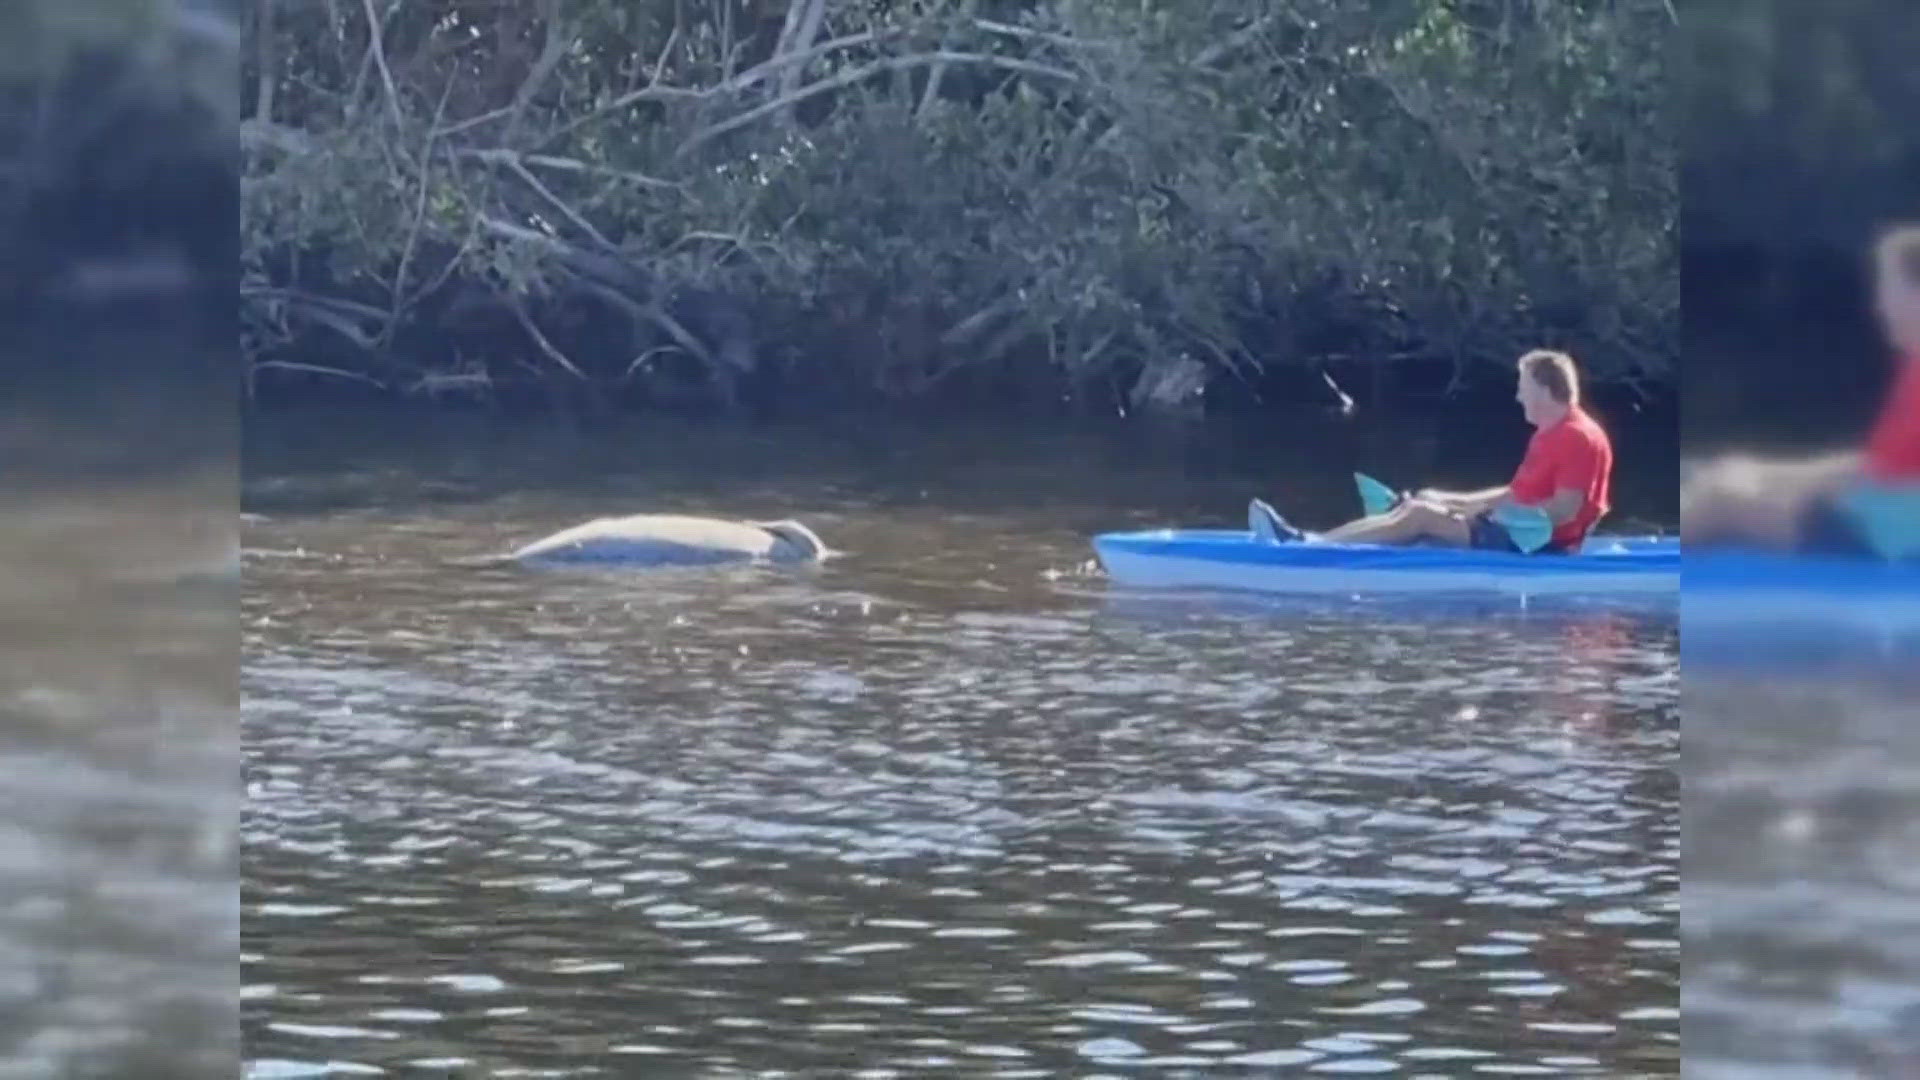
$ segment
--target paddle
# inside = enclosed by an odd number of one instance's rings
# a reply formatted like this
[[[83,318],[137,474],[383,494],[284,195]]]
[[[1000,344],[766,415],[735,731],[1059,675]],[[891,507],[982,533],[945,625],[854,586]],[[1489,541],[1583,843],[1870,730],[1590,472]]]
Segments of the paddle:
[[[1881,557],[1891,561],[1920,556],[1920,483],[1897,486],[1862,482],[1840,496],[1841,509],[1851,517],[1863,540]]]
[[[1388,512],[1401,501],[1402,495],[1381,482],[1363,473],[1353,473],[1365,516],[1374,516]]]
[[[1554,527],[1550,517],[1538,508],[1502,504],[1496,506],[1488,516],[1506,530],[1517,548],[1528,554],[1538,551],[1550,542]],[[1391,510],[1404,497],[1385,484],[1365,474],[1356,472],[1354,477],[1365,513],[1371,516]]]
[[[1554,527],[1552,520],[1545,511],[1538,508],[1506,504],[1496,506],[1489,515],[1491,520],[1505,528],[1517,547],[1523,552],[1531,554],[1545,547],[1551,540]]]

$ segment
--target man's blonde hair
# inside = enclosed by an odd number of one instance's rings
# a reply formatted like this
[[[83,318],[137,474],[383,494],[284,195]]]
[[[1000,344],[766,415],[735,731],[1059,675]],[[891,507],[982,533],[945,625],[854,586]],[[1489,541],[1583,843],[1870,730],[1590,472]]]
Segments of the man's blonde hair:
[[[1880,235],[1874,247],[1876,272],[1883,280],[1890,279],[1903,288],[1920,290],[1920,224],[1901,224],[1886,228]]]
[[[1527,352],[1518,361],[1519,368],[1526,376],[1545,388],[1555,401],[1567,405],[1577,404],[1581,396],[1577,367],[1571,356],[1563,352],[1543,349]]]

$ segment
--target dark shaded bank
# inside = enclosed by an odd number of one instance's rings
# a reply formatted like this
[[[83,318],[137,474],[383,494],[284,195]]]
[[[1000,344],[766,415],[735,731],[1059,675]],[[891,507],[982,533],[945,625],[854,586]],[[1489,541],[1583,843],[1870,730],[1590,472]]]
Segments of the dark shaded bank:
[[[1755,247],[1689,251],[1683,261],[1685,323],[1682,340],[1685,359],[1677,389],[1690,449],[1700,450],[1765,431],[1770,441],[1817,446],[1853,441],[1864,432],[1883,398],[1892,373],[1892,358],[1868,306],[1869,286],[1859,249],[1867,242],[1866,230],[1859,230],[1854,246],[1812,245],[1774,252]]]
[[[531,349],[517,331],[479,318],[452,336],[409,335],[425,355],[460,356],[467,368],[390,382],[337,366],[342,359],[323,353],[254,375],[245,390],[246,411],[256,424],[313,407],[438,412],[482,412],[536,423],[551,418],[592,428],[647,416],[717,421],[749,427],[772,423],[829,426],[879,417],[914,417],[938,422],[1013,415],[1031,422],[1187,424],[1224,422],[1255,423],[1306,409],[1350,416],[1372,411],[1440,410],[1480,414],[1512,409],[1512,362],[1414,355],[1376,357],[1357,346],[1328,350],[1329,359],[1253,370],[1216,369],[1174,358],[1158,372],[1064,382],[1043,356],[1017,355],[993,364],[954,370],[935,388],[897,397],[868,381],[867,371],[837,362],[853,348],[845,331],[802,330],[774,345],[758,337],[728,337],[729,327],[744,333],[753,321],[724,298],[694,293],[683,324],[703,331],[719,326],[710,341],[713,353],[753,359],[718,384],[686,356],[642,373],[622,371],[627,343],[589,331],[564,342],[582,372],[577,376],[540,370],[526,359]],[[1625,381],[1601,377],[1588,381],[1589,395],[1613,409],[1673,417],[1678,390],[1672,378]],[[1582,354],[1577,346],[1548,338],[1541,342]],[[1347,326],[1342,332],[1359,335],[1365,328]]]
[[[789,492],[817,484],[858,490],[882,477],[895,492],[919,485],[971,493],[968,509],[1016,507],[1076,498],[1110,507],[1083,522],[1088,532],[1118,527],[1143,506],[1187,507],[1163,523],[1237,526],[1252,495],[1282,502],[1314,527],[1330,526],[1359,510],[1350,474],[1359,469],[1398,483],[1472,488],[1503,481],[1515,466],[1531,431],[1507,396],[1361,409],[1350,417],[1321,408],[1276,409],[1192,423],[1086,419],[1037,423],[1012,415],[926,416],[880,413],[732,426],[648,415],[614,418],[594,429],[500,412],[424,408],[391,402],[251,412],[243,430],[243,510],[276,516],[378,508],[407,514],[415,504],[481,501],[499,489],[579,488],[600,491],[610,507],[667,509],[682,505],[673,478],[693,473],[728,479],[798,515],[809,510],[783,502]],[[1614,436],[1617,454],[1613,529],[1670,531],[1676,522],[1679,427],[1671,402],[1646,404],[1602,390],[1590,404]],[[737,505],[729,513],[762,512]]]

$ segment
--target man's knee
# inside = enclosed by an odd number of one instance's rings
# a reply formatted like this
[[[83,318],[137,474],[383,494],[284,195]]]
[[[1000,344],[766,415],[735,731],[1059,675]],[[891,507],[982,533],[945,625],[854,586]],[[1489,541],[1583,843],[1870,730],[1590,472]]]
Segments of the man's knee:
[[[1424,526],[1433,526],[1453,517],[1446,509],[1434,503],[1416,499],[1404,502],[1400,507],[1400,511],[1408,522]]]

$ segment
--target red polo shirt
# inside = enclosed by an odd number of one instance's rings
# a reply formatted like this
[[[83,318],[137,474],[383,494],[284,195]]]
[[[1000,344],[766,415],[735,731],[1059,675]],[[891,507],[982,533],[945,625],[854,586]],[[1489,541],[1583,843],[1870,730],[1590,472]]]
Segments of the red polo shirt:
[[[1896,377],[1895,385],[1869,436],[1866,453],[1865,472],[1870,479],[1882,482],[1920,481],[1920,355],[1905,358]]]
[[[1509,485],[1510,496],[1521,505],[1535,505],[1546,502],[1562,489],[1571,488],[1582,492],[1583,500],[1576,514],[1555,528],[1550,543],[1564,550],[1576,550],[1596,522],[1610,510],[1610,477],[1614,455],[1608,436],[1591,416],[1575,405],[1560,422],[1538,429],[1531,438],[1524,458]]]

